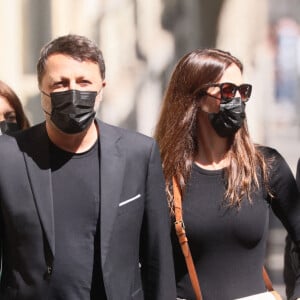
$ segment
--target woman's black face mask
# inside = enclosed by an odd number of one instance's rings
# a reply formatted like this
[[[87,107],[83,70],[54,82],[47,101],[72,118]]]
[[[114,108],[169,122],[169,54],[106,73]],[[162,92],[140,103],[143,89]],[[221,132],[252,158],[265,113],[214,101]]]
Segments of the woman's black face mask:
[[[0,122],[0,135],[5,134],[9,134],[16,131],[20,130],[20,128],[18,124],[13,122],[8,122],[5,120]]]
[[[227,137],[231,136],[239,130],[243,124],[245,117],[246,117],[245,112],[245,103],[240,97],[236,97],[229,101],[221,101],[220,107],[220,111],[217,113],[210,113],[209,115],[210,121],[213,127],[219,136],[223,137]]]
[[[50,97],[51,99],[52,110],[50,115],[48,112],[45,112],[51,116],[51,121],[62,131],[69,134],[73,134],[81,132],[88,128],[93,121],[95,117],[96,113],[94,110],[95,100],[98,93],[94,91],[66,90],[68,91],[57,92],[51,93],[49,95],[43,92],[42,93]]]

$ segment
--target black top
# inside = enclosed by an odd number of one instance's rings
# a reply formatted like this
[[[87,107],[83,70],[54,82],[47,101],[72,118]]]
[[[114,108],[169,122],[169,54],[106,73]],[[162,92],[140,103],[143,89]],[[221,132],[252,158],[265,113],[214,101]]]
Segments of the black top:
[[[55,253],[53,271],[51,279],[49,299],[64,300],[72,300],[105,299],[101,270],[100,257],[100,236],[99,229],[100,189],[99,148],[97,141],[94,146],[88,151],[80,154],[69,153],[60,149],[51,143],[50,153],[51,161],[53,196],[55,236]]]
[[[265,155],[274,157],[272,169],[270,173],[270,187],[275,198],[271,201],[263,187],[252,193],[252,204],[247,199],[243,199],[240,209],[226,207],[223,197],[225,189],[223,170],[211,171],[205,170],[194,164],[190,180],[187,186],[186,193],[183,200],[183,217],[190,246],[200,283],[204,300],[213,300],[218,299],[229,300],[254,294],[264,292],[265,288],[262,276],[269,221],[269,210],[270,202],[274,211],[280,218],[295,239],[300,240],[300,207],[295,180],[289,168],[283,159],[275,150],[268,148],[263,148]],[[173,227],[172,238],[174,252],[178,298],[195,299],[188,275],[184,259]]]

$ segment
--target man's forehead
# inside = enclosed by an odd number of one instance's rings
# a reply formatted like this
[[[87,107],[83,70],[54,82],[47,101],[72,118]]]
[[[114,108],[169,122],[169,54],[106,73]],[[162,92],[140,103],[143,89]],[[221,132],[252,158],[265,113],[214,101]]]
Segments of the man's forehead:
[[[56,53],[49,55],[50,56],[46,59],[45,64],[47,66],[52,65],[63,64],[82,65],[92,66],[99,67],[98,62],[86,59],[84,60],[64,54],[60,53]]]
[[[56,77],[83,76],[87,76],[92,75],[94,76],[98,74],[100,77],[100,70],[98,64],[94,62],[88,60],[84,61],[80,61],[72,58],[71,56],[61,55],[51,55],[47,60],[45,66],[45,72],[48,76],[56,78]]]

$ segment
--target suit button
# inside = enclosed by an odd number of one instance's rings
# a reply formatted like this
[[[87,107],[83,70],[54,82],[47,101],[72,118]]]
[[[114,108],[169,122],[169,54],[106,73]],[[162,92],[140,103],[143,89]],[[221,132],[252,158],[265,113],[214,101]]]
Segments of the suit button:
[[[52,273],[52,266],[47,266],[47,274],[49,277]]]

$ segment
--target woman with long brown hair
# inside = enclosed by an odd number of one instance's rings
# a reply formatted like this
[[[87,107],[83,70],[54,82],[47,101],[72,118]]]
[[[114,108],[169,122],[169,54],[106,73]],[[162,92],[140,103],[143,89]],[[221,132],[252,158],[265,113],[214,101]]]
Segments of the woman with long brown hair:
[[[270,205],[296,242],[300,241],[300,203],[295,180],[287,164],[280,154],[274,149],[256,145],[251,140],[247,126],[245,109],[253,87],[243,81],[243,64],[229,53],[216,49],[193,50],[181,58],[175,67],[166,90],[161,113],[156,130],[155,135],[160,147],[170,208],[174,210],[172,178],[175,177],[183,196],[182,206],[185,228],[204,300],[213,300],[218,299],[229,300],[266,292],[262,274],[267,239]],[[195,299],[185,262],[174,229],[172,233],[177,285],[177,296],[181,299]],[[295,292],[295,298],[300,296],[299,290]]]
[[[6,133],[10,133],[14,131],[23,130],[29,128],[30,124],[26,116],[21,102],[19,98],[13,90],[4,82],[0,80],[0,134]]]

